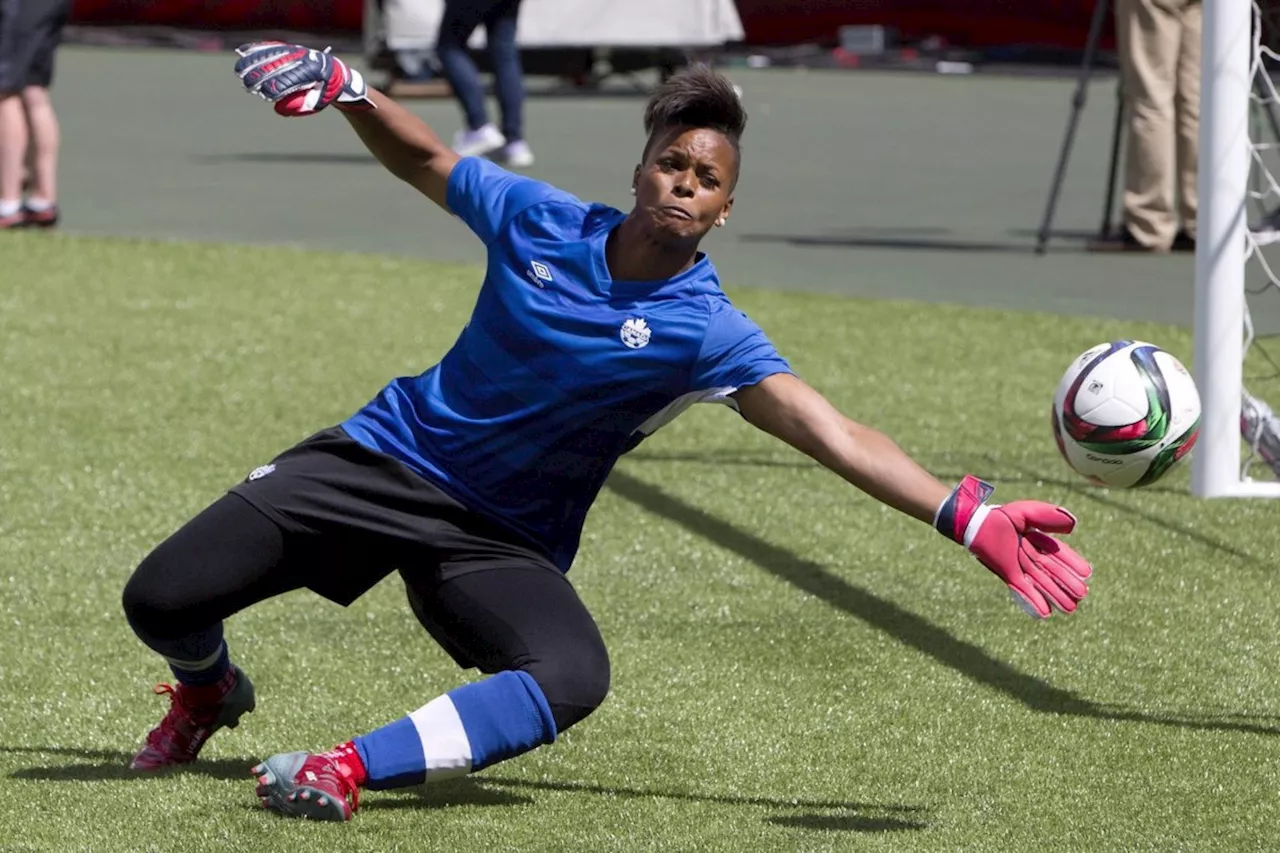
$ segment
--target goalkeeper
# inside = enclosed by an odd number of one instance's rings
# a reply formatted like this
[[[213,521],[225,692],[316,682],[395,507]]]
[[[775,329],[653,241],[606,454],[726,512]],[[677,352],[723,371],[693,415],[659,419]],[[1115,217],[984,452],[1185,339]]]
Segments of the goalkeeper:
[[[269,41],[239,47],[238,79],[285,116],[303,116],[334,106],[388,171],[464,222],[487,247],[488,264],[473,315],[443,359],[420,375],[395,379],[350,418],[305,440],[259,468],[160,544],[140,563],[123,592],[124,609],[138,638],[166,659],[177,683],[155,688],[170,695],[170,709],[131,761],[134,770],[153,771],[192,761],[210,734],[236,724],[256,703],[250,679],[230,661],[222,620],[265,598],[304,587],[344,606],[397,570],[417,620],[460,666],[488,674],[329,751],[277,753],[252,769],[263,805],[288,815],[345,821],[358,805],[358,790],[412,785],[473,772],[546,744],[590,714],[606,698],[611,666],[597,626],[567,579],[586,514],[617,458],[695,402],[724,403],[751,423],[812,457],[853,485],[967,548],[1035,616],[1074,611],[1086,592],[1090,565],[1048,533],[1070,533],[1076,521],[1064,508],[1041,502],[987,503],[992,487],[969,475],[953,488],[934,479],[882,433],[848,419],[794,374],[758,326],[732,306],[699,242],[732,216],[746,114],[730,83],[702,65],[675,75],[656,89],[644,112],[646,139],[629,181],[636,200],[630,213],[591,203],[478,158],[458,158],[422,120],[366,85],[360,74],[326,52]],[[332,650],[312,649],[328,665]]]

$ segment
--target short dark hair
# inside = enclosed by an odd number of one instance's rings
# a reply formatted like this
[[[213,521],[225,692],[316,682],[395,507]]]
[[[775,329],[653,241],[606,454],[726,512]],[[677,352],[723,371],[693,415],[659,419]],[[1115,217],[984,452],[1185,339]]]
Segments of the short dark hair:
[[[728,139],[740,156],[740,142],[747,120],[747,114],[733,85],[723,76],[705,64],[695,63],[675,73],[657,87],[647,105],[644,116],[644,126],[648,139],[644,150],[647,157],[655,135],[676,127],[703,128],[719,131]]]

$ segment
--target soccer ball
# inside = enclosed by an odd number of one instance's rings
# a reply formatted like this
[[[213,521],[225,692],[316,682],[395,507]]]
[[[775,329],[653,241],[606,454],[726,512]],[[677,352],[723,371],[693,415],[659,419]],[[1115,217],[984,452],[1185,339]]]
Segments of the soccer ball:
[[[1138,487],[1154,484],[1191,450],[1198,436],[1201,405],[1194,379],[1177,358],[1151,343],[1122,340],[1094,346],[1075,359],[1062,377],[1055,395],[1052,412],[1053,430],[1057,445],[1066,462],[1077,472],[1096,484],[1119,488]]]

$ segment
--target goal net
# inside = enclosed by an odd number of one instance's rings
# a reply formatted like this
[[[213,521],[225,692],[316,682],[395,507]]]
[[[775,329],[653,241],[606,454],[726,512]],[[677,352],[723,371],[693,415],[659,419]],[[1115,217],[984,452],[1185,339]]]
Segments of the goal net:
[[[1202,401],[1201,433],[1192,462],[1192,491],[1202,497],[1280,496],[1280,422],[1262,396],[1247,389],[1245,366],[1270,362],[1254,322],[1258,300],[1280,297],[1280,265],[1269,261],[1262,248],[1280,241],[1280,183],[1274,173],[1280,148],[1280,96],[1268,70],[1280,61],[1280,57],[1268,43],[1273,24],[1257,4],[1231,0],[1204,0],[1195,294],[1195,374]]]

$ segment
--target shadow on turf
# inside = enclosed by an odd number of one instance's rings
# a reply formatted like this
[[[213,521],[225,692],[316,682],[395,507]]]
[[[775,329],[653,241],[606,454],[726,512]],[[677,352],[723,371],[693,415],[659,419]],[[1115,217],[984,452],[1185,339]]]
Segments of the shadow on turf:
[[[0,753],[65,756],[71,758],[87,760],[92,763],[60,764],[22,768],[12,773],[11,778],[50,781],[98,781],[143,780],[166,777],[172,773],[199,775],[225,780],[248,780],[252,778],[249,771],[260,759],[248,758],[201,759],[179,770],[148,774],[130,770],[128,765],[133,756],[133,752],[65,747],[16,747],[0,746]]]
[[[450,796],[445,789],[454,784],[474,789],[471,802],[482,804],[520,804],[533,802],[532,798],[507,791],[544,791],[600,795],[615,799],[660,799],[784,810],[806,810],[803,814],[769,816],[764,821],[781,826],[804,829],[879,832],[927,829],[929,824],[913,818],[928,812],[925,807],[910,805],[737,796],[596,785],[591,783],[538,781],[483,776],[450,783],[423,786],[407,791],[412,797],[388,798],[367,801],[370,808],[428,808],[446,804],[440,798]]]
[[[580,782],[560,782],[513,779],[496,777],[478,777],[486,785],[520,789],[576,793],[587,793],[627,799],[640,799],[657,798],[692,802],[739,806],[755,806],[773,808],[818,810],[869,811],[915,814],[926,811],[922,806],[894,804],[889,805],[832,800],[810,800],[786,798],[753,797],[668,791],[657,789],[604,786]]]
[[[804,559],[690,505],[616,468],[605,485],[613,493],[655,514],[660,515],[737,554],[797,588],[861,620],[978,683],[1001,692],[1034,711],[1105,720],[1139,722],[1196,730],[1217,730],[1280,736],[1280,727],[1242,721],[1239,715],[1213,713],[1201,716],[1146,713],[1121,706],[1096,703],[1019,670],[898,605],[829,572],[824,566]]]
[[[1136,518],[1170,533],[1184,537],[1214,550],[1227,554],[1255,566],[1269,566],[1273,564],[1243,551],[1224,541],[1128,503],[1110,496],[1110,491],[1078,480],[1051,480],[1036,476],[1033,471],[1011,463],[1005,463],[1023,477],[1063,488],[1075,494],[1120,513]],[[1185,490],[1151,485],[1142,490],[1187,496]]]
[[[971,467],[982,476],[995,483],[1032,482],[1061,488],[1120,513],[1140,519],[1167,532],[1184,537],[1213,550],[1227,554],[1255,566],[1268,566],[1272,565],[1222,540],[1110,496],[1109,490],[1091,485],[1085,481],[1042,477],[1031,469],[985,456]],[[790,460],[780,459],[768,452],[745,452],[731,449],[689,453],[665,453],[636,450],[626,457],[629,461],[652,462],[681,462],[719,466],[772,467],[797,469],[818,468],[820,464],[802,457]],[[940,471],[929,465],[927,460],[920,459],[921,463],[943,482],[959,481],[965,474]],[[1155,485],[1141,489],[1145,493],[1185,495],[1185,489]],[[1013,474],[991,473],[1012,468]]]
[[[925,807],[822,800],[778,799],[601,786],[587,783],[534,781],[496,777],[473,777],[403,789],[400,796],[388,795],[366,798],[362,807],[369,810],[430,809],[462,805],[485,806],[529,805],[536,801],[525,792],[547,791],[603,795],[613,798],[662,799],[793,810],[804,809],[815,813],[766,818],[767,822],[798,828],[872,832],[926,829],[926,823],[892,815],[914,816],[926,812]],[[0,753],[61,756],[93,762],[21,768],[9,775],[16,779],[61,782],[114,781],[144,781],[166,778],[175,774],[188,774],[248,783],[251,778],[248,770],[257,760],[246,758],[201,760],[177,770],[145,775],[128,769],[131,753],[113,750],[60,747],[0,747]],[[837,813],[830,814],[816,813],[825,810]]]
[[[527,796],[492,787],[482,778],[462,778],[403,789],[374,797],[367,797],[362,800],[362,809],[375,810],[420,809],[432,809],[463,805],[482,806],[512,806],[533,804],[534,800]],[[394,796],[397,792],[403,796]]]
[[[823,815],[801,814],[803,815],[782,816],[766,818],[765,822],[784,827],[810,830],[873,833],[926,829],[928,824],[888,817],[870,817],[859,815]]]

